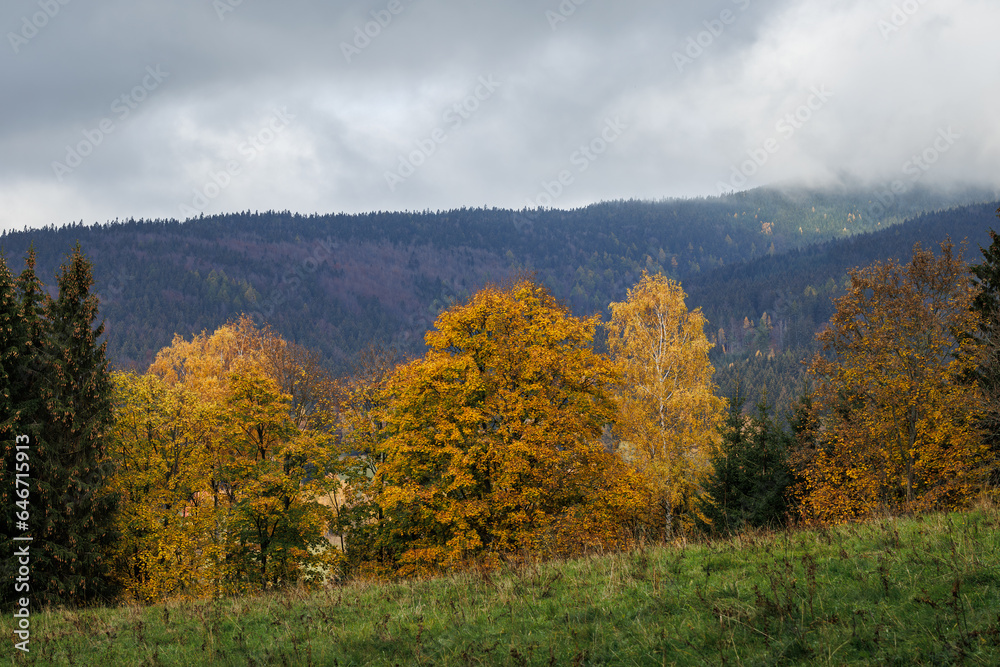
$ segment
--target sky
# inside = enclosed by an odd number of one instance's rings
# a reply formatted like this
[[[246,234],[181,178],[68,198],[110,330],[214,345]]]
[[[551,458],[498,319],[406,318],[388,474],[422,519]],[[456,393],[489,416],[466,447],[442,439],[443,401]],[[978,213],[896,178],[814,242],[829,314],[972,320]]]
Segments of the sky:
[[[716,0],[695,2],[607,0],[383,0],[348,2],[237,0],[5,0],[0,11],[0,230],[132,218],[178,218],[247,210],[287,210],[306,214],[392,210],[443,210],[467,206],[573,208],[604,200],[698,197],[772,184],[896,186],[1000,186],[1000,44],[1000,2],[993,0]]]

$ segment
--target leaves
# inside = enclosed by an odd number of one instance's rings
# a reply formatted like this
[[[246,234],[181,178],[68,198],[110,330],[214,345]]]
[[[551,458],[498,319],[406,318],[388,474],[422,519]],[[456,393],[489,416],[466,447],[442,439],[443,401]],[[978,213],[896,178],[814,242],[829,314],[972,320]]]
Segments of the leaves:
[[[118,374],[114,453],[118,469],[113,485],[125,498],[120,524],[124,537],[117,554],[118,567],[132,595],[147,601],[179,596],[198,597],[323,579],[340,559],[325,535],[334,519],[331,508],[321,501],[338,487],[339,452],[326,425],[333,422],[326,399],[296,400],[281,388],[282,381],[303,397],[314,397],[330,384],[303,356],[286,352],[287,343],[267,330],[257,330],[246,318],[189,341],[177,338],[172,346],[162,351],[145,376]]]
[[[982,440],[975,423],[980,401],[976,387],[967,380],[978,356],[976,341],[966,335],[975,327],[975,316],[970,310],[973,294],[961,256],[945,241],[939,257],[915,245],[912,262],[905,267],[891,261],[852,271],[850,289],[839,301],[830,328],[819,335],[825,354],[815,356],[810,371],[817,379],[816,409],[819,421],[818,446],[800,473],[805,479],[803,505],[806,516],[825,521],[855,520],[881,510],[898,511],[962,505],[977,492],[982,470]]]
[[[616,406],[609,390],[615,374],[607,360],[594,353],[591,346],[598,319],[575,319],[542,288],[524,280],[506,289],[486,287],[467,304],[443,312],[426,338],[430,349],[423,358],[398,367],[386,383],[383,406],[378,410],[376,422],[384,425],[384,438],[376,438],[376,453],[385,456],[371,483],[383,517],[383,544],[390,547],[398,574],[417,575],[454,567],[472,558],[495,564],[500,557],[523,550],[536,553],[566,550],[570,540],[607,542],[617,536],[616,523],[622,520],[621,502],[630,496],[616,492],[632,478],[617,458],[600,446],[601,429],[616,418]]]
[[[621,373],[619,388],[621,416],[617,426],[627,458],[645,478],[656,496],[666,534],[670,535],[674,529],[674,518],[680,515],[683,527],[692,524],[695,501],[711,468],[710,459],[718,445],[718,429],[722,421],[726,402],[714,395],[712,379],[714,369],[708,359],[709,343],[704,332],[705,319],[700,310],[689,312],[684,302],[685,296],[680,284],[661,275],[650,276],[644,273],[640,283],[631,289],[625,302],[609,304],[612,315],[608,330],[608,345]]]

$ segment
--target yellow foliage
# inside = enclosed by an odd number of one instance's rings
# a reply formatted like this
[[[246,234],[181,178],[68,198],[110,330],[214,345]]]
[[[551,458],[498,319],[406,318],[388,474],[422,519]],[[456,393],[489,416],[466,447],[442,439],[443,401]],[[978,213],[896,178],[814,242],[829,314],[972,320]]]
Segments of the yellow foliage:
[[[267,330],[259,331],[245,318],[210,335],[204,333],[187,342],[178,336],[171,347],[162,350],[146,375],[118,374],[115,378],[117,392],[113,454],[118,468],[112,486],[123,495],[120,525],[123,537],[115,562],[129,595],[146,602],[175,597],[202,597],[322,578],[339,557],[324,538],[332,519],[330,508],[318,501],[335,490],[338,453],[328,432],[311,426],[331,422],[331,417],[318,415],[316,401],[295,401],[280,385],[284,382],[304,397],[301,384],[314,369],[306,363],[279,373],[290,359],[286,344]]]
[[[699,309],[689,312],[684,302],[685,296],[680,284],[661,275],[651,276],[644,273],[640,282],[630,290],[626,301],[610,304],[612,316],[608,328],[608,345],[621,374],[619,389],[621,412],[618,424],[622,454],[647,480],[659,507],[664,527],[668,535],[674,530],[675,518],[680,517],[683,525],[691,520],[694,503],[711,468],[710,459],[719,444],[719,428],[724,418],[726,402],[714,394],[713,368],[707,356],[711,346],[704,332],[706,320]]]

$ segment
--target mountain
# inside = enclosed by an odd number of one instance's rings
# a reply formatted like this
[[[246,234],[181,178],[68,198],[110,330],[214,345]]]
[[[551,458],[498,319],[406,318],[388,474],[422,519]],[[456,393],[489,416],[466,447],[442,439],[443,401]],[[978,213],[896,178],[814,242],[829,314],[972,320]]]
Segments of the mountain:
[[[785,405],[801,372],[799,361],[813,350],[813,335],[832,312],[831,298],[843,288],[847,268],[887,257],[906,258],[914,240],[933,245],[949,234],[957,241],[967,237],[973,244],[986,242],[997,204],[955,205],[996,198],[985,190],[939,193],[917,188],[890,201],[880,192],[760,189],[705,199],[607,202],[569,211],[480,209],[301,216],[287,212],[240,213],[187,220],[130,220],[12,232],[0,236],[0,246],[12,271],[19,272],[30,243],[38,253],[38,274],[48,283],[76,239],[94,265],[110,359],[120,367],[143,367],[178,333],[185,336],[214,328],[244,312],[271,324],[282,336],[318,350],[336,371],[346,370],[355,354],[374,342],[396,347],[406,355],[423,352],[423,335],[443,308],[465,299],[484,284],[531,272],[578,314],[605,313],[609,302],[622,299],[644,270],[663,273],[684,283],[691,307],[702,307],[709,319],[722,391],[728,392],[737,372],[756,385],[776,385],[770,396]]]

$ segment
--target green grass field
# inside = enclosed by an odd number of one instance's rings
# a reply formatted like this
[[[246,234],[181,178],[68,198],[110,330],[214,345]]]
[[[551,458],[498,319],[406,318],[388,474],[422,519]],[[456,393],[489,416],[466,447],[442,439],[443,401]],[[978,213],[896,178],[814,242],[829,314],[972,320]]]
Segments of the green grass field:
[[[312,593],[292,592],[251,598],[77,611],[54,610],[32,616],[31,654],[24,655],[8,643],[11,664],[112,665],[773,665],[785,664],[1000,665],[1000,510],[989,508],[963,513],[888,520],[821,530],[745,535],[726,541],[664,546],[557,563],[522,566],[492,575],[463,574],[433,580],[388,584],[353,583]],[[13,637],[10,613],[3,617],[4,636]]]

